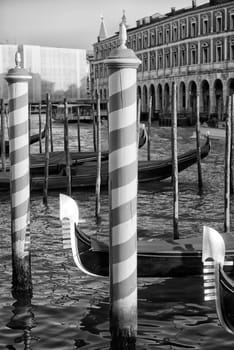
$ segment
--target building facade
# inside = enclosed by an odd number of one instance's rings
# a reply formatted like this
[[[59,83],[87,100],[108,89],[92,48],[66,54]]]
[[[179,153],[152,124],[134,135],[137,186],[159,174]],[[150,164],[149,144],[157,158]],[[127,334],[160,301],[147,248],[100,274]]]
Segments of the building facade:
[[[2,44],[0,47],[0,98],[5,98],[6,100],[8,96],[7,88],[7,84],[4,78],[9,69],[15,67],[15,54],[18,49],[21,52],[22,66],[27,69],[32,78],[29,83],[29,101],[33,103],[45,100],[46,93],[49,93],[53,101],[61,101],[65,96],[70,100],[84,99],[88,97],[89,75],[89,64],[87,58],[87,54],[86,50],[61,48],[44,47],[31,45],[14,45]]]
[[[127,46],[133,50],[141,61],[137,75],[137,92],[141,100],[141,106],[142,112],[148,112],[149,100],[151,96],[153,108],[156,118],[164,119],[171,115],[171,101],[172,83],[175,82],[177,86],[177,102],[179,118],[192,118],[196,116],[197,100],[199,95],[200,107],[200,115],[209,118],[213,116],[221,120],[224,118],[227,95],[234,93],[234,5],[233,0],[210,0],[210,2],[200,6],[195,6],[197,1],[193,0],[190,8],[176,10],[175,8],[171,8],[171,12],[164,15],[157,14],[137,20],[135,28],[127,28]],[[100,91],[102,98],[108,98],[108,73],[104,61],[109,55],[112,49],[118,46],[118,33],[113,36],[100,39],[94,44],[93,76],[94,82],[98,80]]]

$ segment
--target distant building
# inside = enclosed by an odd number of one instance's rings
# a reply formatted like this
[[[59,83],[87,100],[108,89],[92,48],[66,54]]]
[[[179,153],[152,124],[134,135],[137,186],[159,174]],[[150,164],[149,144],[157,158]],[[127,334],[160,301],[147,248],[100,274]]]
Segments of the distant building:
[[[173,6],[170,12],[164,15],[156,13],[138,20],[134,28],[127,28],[127,46],[133,50],[141,61],[137,74],[137,92],[142,102],[141,108],[143,113],[148,111],[150,95],[152,98],[152,103],[155,116],[161,120],[171,119],[171,99],[172,83],[176,82],[178,89],[178,118],[192,122],[196,114],[196,104],[197,96],[200,96],[200,115],[209,118],[213,116],[219,119],[223,119],[225,110],[226,98],[234,92],[234,0],[211,0],[205,4],[197,6],[196,1],[192,0],[191,7],[177,10]],[[111,50],[119,45],[118,33],[94,42],[94,57],[92,70],[94,74],[94,88],[97,78],[102,98],[106,98],[108,94],[108,83],[107,68],[103,61],[110,55]],[[122,20],[126,23],[125,13]]]
[[[2,44],[0,47],[0,98],[7,98],[7,84],[4,78],[8,70],[15,66],[15,54],[18,49],[21,53],[22,61],[22,66],[27,69],[32,76],[32,79],[29,83],[29,102],[38,102],[45,99],[46,93],[50,93],[52,101],[61,101],[65,96],[70,100],[84,99],[88,97],[89,93],[87,90],[89,85],[89,63],[88,63],[86,50],[79,49],[57,48],[26,45],[20,45],[19,47],[16,45]]]

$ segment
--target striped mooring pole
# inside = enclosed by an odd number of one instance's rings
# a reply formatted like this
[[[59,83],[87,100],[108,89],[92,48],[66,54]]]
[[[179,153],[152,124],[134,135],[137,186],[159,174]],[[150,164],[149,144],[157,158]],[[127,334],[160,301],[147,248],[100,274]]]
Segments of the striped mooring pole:
[[[11,229],[12,251],[12,275],[13,289],[17,291],[27,291],[32,289],[30,258],[30,176],[29,161],[29,135],[28,106],[28,82],[31,78],[27,71],[21,67],[21,57],[18,51],[15,57],[16,67],[9,70],[6,79],[8,83],[9,129],[10,163],[10,186],[11,208]]]
[[[137,325],[137,199],[138,165],[137,116],[136,99],[136,70],[140,62],[133,51],[129,49],[125,46],[127,36],[125,24],[120,23],[120,47],[113,49],[109,57],[105,62],[107,64],[109,77],[109,186],[110,242],[110,328],[113,344],[127,344],[136,341]]]

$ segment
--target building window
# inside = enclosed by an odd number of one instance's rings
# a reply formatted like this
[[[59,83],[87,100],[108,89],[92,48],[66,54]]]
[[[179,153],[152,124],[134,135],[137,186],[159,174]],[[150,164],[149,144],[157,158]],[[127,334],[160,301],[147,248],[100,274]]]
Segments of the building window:
[[[191,22],[191,37],[195,37],[196,35],[196,22],[192,21],[194,22]]]
[[[155,40],[155,30],[151,30],[150,35],[150,44],[151,48],[153,45],[154,47],[156,43]]]
[[[143,56],[143,71],[148,71],[148,55],[146,52]]]
[[[155,70],[156,68],[156,67],[155,52],[153,51],[154,52],[150,52],[150,70]]]
[[[230,16],[230,29],[233,30],[234,30],[234,14],[233,12]]]
[[[145,50],[148,46],[148,32],[144,32],[144,40],[143,47]]]
[[[159,44],[160,46],[163,42],[163,36],[162,31],[159,31],[158,42],[159,40]]]
[[[186,65],[186,52],[184,48],[181,49],[180,61],[180,65],[182,66]]]
[[[208,32],[208,20],[209,19],[205,18],[203,20],[203,34],[207,34]]]
[[[208,48],[207,47],[203,47],[202,50],[202,59],[203,63],[208,63]]]
[[[173,67],[177,67],[178,65],[178,55],[177,51],[173,51],[172,56],[172,65]]]
[[[230,49],[230,60],[234,60],[234,43],[232,43]]]
[[[136,36],[133,37],[132,45],[133,51],[136,51],[137,48],[136,43]]]
[[[219,16],[217,17],[216,18],[216,32],[221,32],[222,30],[222,18],[223,17]]]
[[[178,36],[178,32],[177,27],[178,26],[174,25],[173,30],[173,41],[177,41],[178,37],[176,36]]]
[[[190,60],[191,64],[196,64],[197,62],[197,50],[195,45],[191,45],[190,48]]]
[[[163,69],[163,57],[162,53],[159,53],[158,56],[158,67],[159,69]]]
[[[167,28],[166,27],[165,38],[166,43],[169,43],[170,39],[170,30],[171,29]]]
[[[165,67],[168,68],[170,67],[170,53],[168,50],[165,54]]]
[[[138,37],[138,42],[137,49],[140,50],[142,49],[142,38],[141,33]]]
[[[186,28],[185,23],[182,23],[181,26],[181,39],[184,39],[186,36]]]
[[[222,55],[223,56],[222,44],[219,40],[216,44],[216,62],[221,62],[223,59]]]

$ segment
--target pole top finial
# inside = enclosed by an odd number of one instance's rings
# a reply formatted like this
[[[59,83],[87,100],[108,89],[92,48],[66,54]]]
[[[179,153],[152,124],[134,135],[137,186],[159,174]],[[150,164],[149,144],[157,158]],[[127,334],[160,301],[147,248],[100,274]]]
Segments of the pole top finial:
[[[21,55],[19,51],[17,51],[15,55],[15,58],[16,68],[21,68],[21,64],[22,60],[21,59]]]
[[[120,48],[126,48],[127,33],[125,24],[122,21],[120,24],[119,36],[120,40]]]

